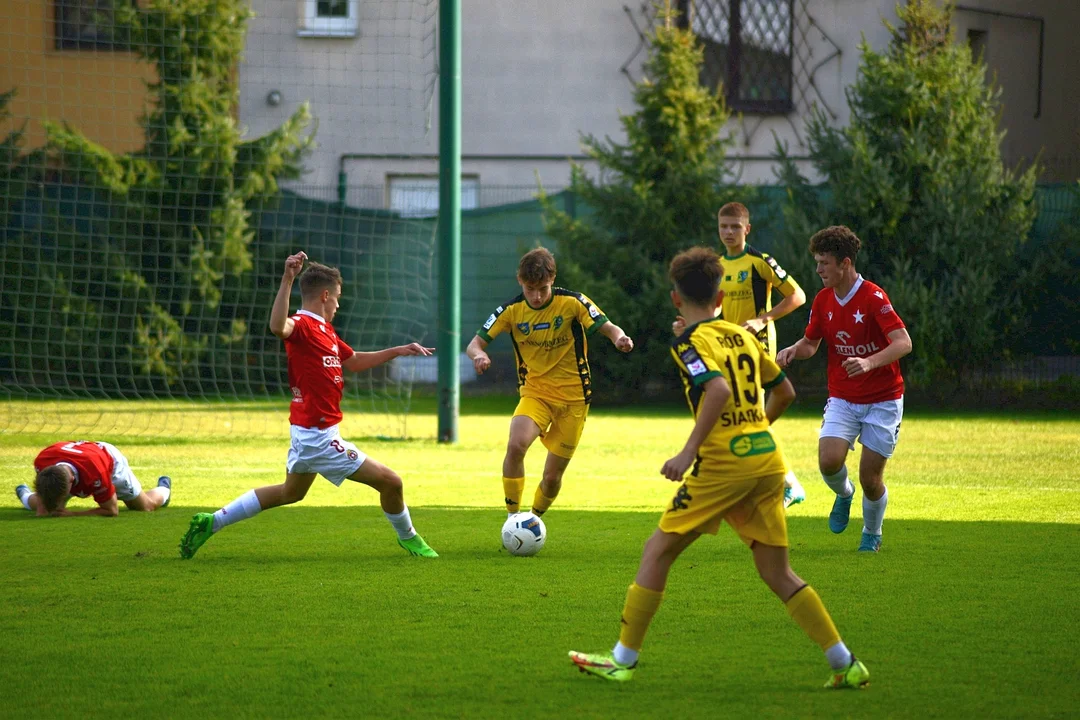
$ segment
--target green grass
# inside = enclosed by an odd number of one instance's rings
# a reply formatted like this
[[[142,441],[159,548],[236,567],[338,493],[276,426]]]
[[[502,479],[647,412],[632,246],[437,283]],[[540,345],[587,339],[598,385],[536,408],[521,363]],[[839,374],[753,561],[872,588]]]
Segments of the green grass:
[[[160,513],[38,521],[17,505],[12,488],[31,479],[30,461],[39,448],[67,435],[0,435],[0,682],[4,717],[216,716],[497,717],[511,716],[668,717],[1065,717],[1080,707],[1078,550],[1080,545],[1080,421],[1063,416],[909,415],[887,477],[891,495],[881,555],[857,555],[859,503],[848,533],[834,537],[824,526],[831,499],[815,474],[817,413],[783,419],[776,430],[811,497],[789,515],[793,568],[818,589],[848,644],[871,667],[872,687],[862,692],[832,693],[818,689],[829,673],[819,650],[803,636],[754,573],[748,552],[728,529],[698,542],[677,564],[633,682],[617,688],[573,672],[566,650],[607,650],[618,636],[618,614],[644,542],[674,488],[657,474],[664,460],[678,450],[691,424],[682,413],[594,411],[558,502],[547,517],[548,545],[536,558],[516,559],[497,549],[501,512],[500,467],[511,403],[493,398],[462,418],[460,445],[446,448],[429,441],[364,442],[363,449],[402,473],[416,526],[443,556],[435,562],[408,557],[397,547],[372,490],[349,484],[339,490],[320,480],[300,505],[264,513],[214,536],[193,561],[180,561],[175,548],[194,510],[215,509],[251,487],[281,481],[287,443],[280,440],[112,437],[146,484],[163,471],[175,477],[173,505]],[[542,457],[538,445],[529,460],[531,494]],[[434,425],[432,416],[420,416],[410,426]]]

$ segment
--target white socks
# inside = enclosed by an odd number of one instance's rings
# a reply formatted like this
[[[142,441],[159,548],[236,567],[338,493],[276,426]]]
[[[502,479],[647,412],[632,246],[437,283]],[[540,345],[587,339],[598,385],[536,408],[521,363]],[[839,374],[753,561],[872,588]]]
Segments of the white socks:
[[[396,514],[392,514],[384,512],[384,514],[397,533],[400,540],[408,540],[417,535],[416,531],[413,528],[408,506],[404,506],[403,512]]]
[[[825,654],[828,662],[833,670],[840,670],[846,668],[851,664],[853,657],[842,641],[840,641],[825,650]]]
[[[250,490],[214,513],[213,532],[217,532],[225,526],[250,518],[259,513],[262,509],[254,490]]]
[[[863,511],[864,525],[863,532],[874,535],[881,535],[883,519],[887,504],[888,496],[887,487],[880,498],[875,501],[868,500],[864,492],[862,503],[863,505]]]
[[[845,497],[851,497],[854,492],[854,488],[848,477],[847,469],[845,464],[835,475],[828,475],[822,474],[823,480],[838,496]]]
[[[27,487],[21,485],[19,489],[25,488],[25,491],[17,493],[18,499],[27,510],[32,510],[32,509],[29,503],[29,497],[34,493]]]
[[[639,652],[623,646],[621,642],[617,642],[613,650],[613,657],[615,661],[621,665],[628,666],[634,665],[637,661],[639,656]]]

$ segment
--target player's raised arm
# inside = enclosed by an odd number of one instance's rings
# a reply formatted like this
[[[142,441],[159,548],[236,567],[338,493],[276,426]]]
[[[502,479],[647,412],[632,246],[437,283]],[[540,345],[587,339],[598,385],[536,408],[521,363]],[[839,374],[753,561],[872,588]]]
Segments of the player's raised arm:
[[[634,345],[632,340],[620,327],[609,321],[599,327],[599,332],[609,338],[614,346],[623,353],[629,352],[633,349]]]
[[[342,362],[342,367],[353,372],[359,372],[373,368],[385,363],[396,357],[405,356],[431,356],[436,350],[432,347],[425,347],[416,342],[405,345],[388,348],[373,352],[355,352],[348,358]]]
[[[490,358],[486,352],[487,342],[477,334],[471,340],[466,350],[466,354],[473,362],[475,371],[478,375],[483,373],[490,367],[491,363]]]
[[[293,330],[294,322],[289,316],[289,303],[293,282],[302,269],[303,264],[307,257],[306,252],[301,251],[286,258],[285,267],[279,288],[273,304],[269,324],[271,332],[276,336],[282,339],[289,337]]]

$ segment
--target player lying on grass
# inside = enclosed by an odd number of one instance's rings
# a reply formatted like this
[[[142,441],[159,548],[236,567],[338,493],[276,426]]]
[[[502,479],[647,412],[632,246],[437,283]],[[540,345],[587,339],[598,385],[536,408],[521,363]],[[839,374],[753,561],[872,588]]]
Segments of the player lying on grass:
[[[625,681],[632,678],[645,634],[661,602],[670,569],[679,555],[704,533],[715,534],[724,519],[750,548],[761,580],[782,600],[792,618],[824,652],[833,672],[826,684],[827,688],[862,687],[869,682],[868,670],[846,647],[817,593],[790,569],[788,557],[788,541],[783,501],[785,461],[769,426],[796,397],[792,385],[750,332],[713,315],[724,294],[718,290],[722,269],[717,254],[710,248],[698,247],[679,254],[670,265],[673,301],[689,325],[673,344],[674,355],[696,423],[683,449],[664,464],[660,473],[676,483],[689,473],[660,519],[659,527],[647,542],[634,583],[629,587],[622,612],[620,639],[610,654],[569,653],[578,668],[610,680]],[[765,390],[772,389],[766,403]]]
[[[776,338],[775,321],[786,316],[805,303],[805,294],[796,281],[767,253],[758,250],[747,243],[747,236],[751,229],[749,209],[741,203],[731,202],[721,207],[717,213],[718,233],[724,253],[722,261],[724,272],[719,286],[724,292],[723,306],[718,309],[718,316],[755,334],[767,354],[774,358],[776,354]],[[806,497],[805,490],[790,468],[785,478],[784,507],[803,502]],[[680,336],[685,329],[685,319],[680,315],[673,324],[673,332]],[[774,288],[784,298],[778,305],[772,307],[772,296]]]
[[[863,528],[858,551],[877,552],[881,548],[883,520],[889,496],[883,479],[885,466],[896,448],[903,412],[904,386],[898,360],[912,351],[912,342],[905,326],[881,287],[863,279],[854,266],[862,242],[846,226],[833,226],[817,232],[809,243],[823,287],[815,297],[804,337],[778,354],[777,361],[781,368],[814,355],[823,341],[827,349],[828,399],[819,436],[819,469],[825,482],[836,494],[828,522],[831,532],[840,533],[848,527],[854,487],[848,478],[846,457],[857,438],[863,446],[858,476],[863,490]]]
[[[607,337],[619,351],[631,352],[634,342],[583,294],[554,286],[556,275],[555,258],[542,246],[527,253],[520,259],[517,278],[523,293],[495,309],[465,350],[479,374],[490,368],[491,361],[484,349],[499,334],[508,333],[515,351],[520,399],[511,420],[508,445],[503,464],[503,484],[507,514],[518,513],[525,484],[524,457],[538,436],[548,450],[541,481],[534,494],[532,512],[542,516],[553,503],[561,489],[563,475],[579,443],[592,397],[587,338],[597,332]]]
[[[16,487],[16,495],[25,508],[41,516],[69,517],[82,515],[117,516],[121,500],[131,510],[150,512],[167,505],[171,495],[171,479],[167,476],[159,477],[157,486],[144,492],[124,455],[110,443],[77,441],[56,443],[42,450],[33,462],[36,475],[34,492],[25,483]],[[99,507],[82,511],[68,511],[65,506],[71,497],[93,498]]]
[[[356,352],[339,338],[331,324],[338,309],[342,290],[340,270],[311,262],[300,277],[302,308],[290,318],[288,313],[291,288],[307,257],[302,251],[287,258],[284,273],[271,311],[270,330],[285,342],[292,399],[290,412],[291,444],[287,457],[285,482],[249,491],[214,513],[196,513],[180,543],[182,558],[191,558],[212,535],[228,525],[253,517],[262,510],[298,502],[304,498],[318,473],[338,487],[347,479],[366,484],[379,492],[381,508],[397,534],[399,545],[414,556],[439,557],[413,528],[410,512],[404,501],[402,480],[393,470],[360,452],[354,444],[342,438],[338,426],[342,418],[340,403],[343,391],[342,369],[357,372],[368,370],[403,355],[431,355],[434,349],[414,343],[373,352]]]

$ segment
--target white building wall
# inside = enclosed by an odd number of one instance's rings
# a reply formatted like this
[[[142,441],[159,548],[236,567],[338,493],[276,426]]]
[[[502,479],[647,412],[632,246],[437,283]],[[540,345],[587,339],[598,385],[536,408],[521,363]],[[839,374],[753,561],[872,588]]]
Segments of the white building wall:
[[[579,156],[581,134],[624,139],[617,113],[634,111],[631,82],[619,69],[640,49],[628,71],[637,79],[645,52],[621,0],[471,0],[463,5],[462,90],[463,173],[479,177],[481,186],[519,186],[522,200],[539,179],[546,187],[562,187],[569,179],[567,156]],[[437,168],[436,0],[361,0],[358,37],[325,39],[297,36],[299,0],[252,0],[257,17],[251,24],[241,77],[240,121],[255,135],[277,127],[302,100],[309,100],[318,123],[318,148],[307,163],[306,193],[327,195],[337,185],[339,169],[345,170],[349,186],[384,186],[391,174],[434,174]],[[809,67],[825,60],[838,47],[841,53],[812,74],[816,91],[796,98],[796,112],[786,116],[739,116],[729,124],[739,158],[743,182],[774,182],[770,159],[777,136],[795,156],[805,152],[805,121],[811,102],[823,100],[841,126],[849,117],[843,89],[855,81],[860,60],[858,45],[864,39],[880,51],[890,38],[882,20],[896,23],[895,0],[804,0],[795,1],[815,23],[805,35],[796,34],[797,53]],[[1053,135],[1054,153],[1075,146],[1078,110],[1078,55],[1070,52],[1067,32],[1080,21],[1080,4],[1048,0],[967,0],[972,5],[1008,11],[1029,11],[1037,5],[1048,14],[1042,118],[1034,120],[1032,37],[1024,23],[990,21],[988,58],[1005,90],[1005,123],[1012,127],[1007,146],[1010,156],[1031,155]],[[961,40],[979,19],[972,13],[957,13]],[[265,101],[271,89],[281,93],[282,103],[274,108]],[[507,196],[488,193],[482,204],[498,204]],[[371,157],[407,153],[412,159]],[[644,23],[639,6],[634,6],[635,21]]]

